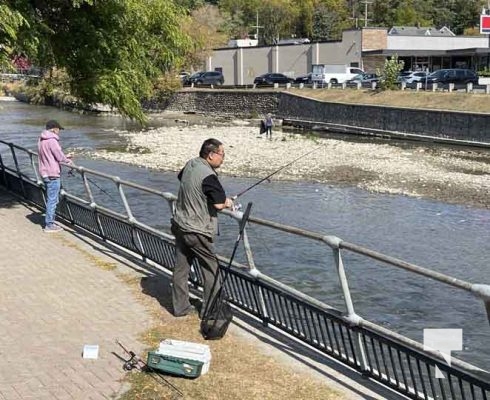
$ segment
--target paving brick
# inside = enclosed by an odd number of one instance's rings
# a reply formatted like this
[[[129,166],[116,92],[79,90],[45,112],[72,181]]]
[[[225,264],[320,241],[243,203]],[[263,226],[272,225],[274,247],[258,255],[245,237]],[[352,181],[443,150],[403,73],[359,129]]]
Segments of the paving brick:
[[[13,387],[5,385],[2,385],[1,389],[0,387],[0,392],[3,397],[7,400],[17,400],[22,399],[22,398]]]
[[[7,193],[0,189],[0,209],[3,229],[0,233],[0,273],[2,277],[0,284],[0,336],[2,340],[0,344],[0,400],[55,399],[111,399],[122,387],[125,374],[121,362],[111,352],[121,352],[114,339],[121,338],[137,351],[145,347],[138,340],[138,336],[152,318],[134,297],[127,285],[120,281],[114,272],[100,269],[86,256],[87,252],[104,260],[104,255],[95,251],[86,241],[79,240],[69,229],[59,234],[48,235],[28,218],[33,211],[20,204]],[[99,344],[99,357],[95,361],[81,358],[84,344]],[[112,259],[105,258],[118,265],[118,271],[134,273],[129,267]]]

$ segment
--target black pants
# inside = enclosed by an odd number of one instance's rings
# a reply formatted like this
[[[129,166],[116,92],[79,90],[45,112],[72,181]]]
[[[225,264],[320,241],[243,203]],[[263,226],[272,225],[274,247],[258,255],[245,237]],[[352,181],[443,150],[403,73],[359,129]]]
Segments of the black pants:
[[[266,137],[269,136],[270,136],[271,139],[272,137],[272,126],[268,126],[264,127],[267,129],[265,131]]]
[[[218,269],[218,263],[213,243],[211,239],[201,234],[184,232],[177,225],[173,223],[171,229],[176,239],[176,262],[173,274],[172,283],[173,283],[172,292],[173,311],[174,315],[185,315],[191,306],[189,299],[189,291],[188,282],[191,265],[195,257],[200,263],[203,278],[204,290],[204,301],[201,316],[212,295],[214,296],[221,286],[220,280],[214,284]]]

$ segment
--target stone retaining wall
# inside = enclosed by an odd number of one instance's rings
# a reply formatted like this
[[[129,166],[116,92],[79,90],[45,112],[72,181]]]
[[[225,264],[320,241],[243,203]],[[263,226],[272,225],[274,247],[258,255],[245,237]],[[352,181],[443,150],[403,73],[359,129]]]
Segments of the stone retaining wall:
[[[353,129],[352,132],[361,133],[390,135],[392,133],[417,135],[427,137],[490,143],[490,114],[483,114],[434,110],[421,110],[401,108],[324,102],[295,95],[288,92],[270,91],[223,90],[212,89],[208,90],[186,90],[176,93],[169,101],[165,108],[172,111],[191,112],[222,115],[233,115],[239,117],[257,117],[269,112],[281,119],[294,121],[293,125],[311,128],[311,122],[327,124],[330,131],[349,132],[349,126],[366,129]]]
[[[235,115],[238,117],[254,118],[270,112],[275,115],[279,114],[278,106],[281,92],[267,91],[263,92],[232,90],[211,90],[188,91],[184,90],[173,95],[165,109],[170,111],[191,112],[222,115]]]

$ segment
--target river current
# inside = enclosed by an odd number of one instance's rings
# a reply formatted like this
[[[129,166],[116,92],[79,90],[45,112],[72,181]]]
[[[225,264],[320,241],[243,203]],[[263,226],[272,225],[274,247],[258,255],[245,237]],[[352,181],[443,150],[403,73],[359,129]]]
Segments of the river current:
[[[252,215],[286,224],[339,237],[347,241],[474,283],[490,284],[490,210],[476,208],[396,195],[370,193],[359,189],[307,182],[272,181],[256,187],[242,197],[242,203],[253,202]],[[400,270],[344,252],[343,257],[356,312],[361,316],[422,342],[424,328],[463,329],[463,350],[451,354],[485,369],[490,370],[490,325],[481,301],[466,293]],[[175,172],[164,172],[89,158],[83,155],[95,149],[122,150],[125,146],[118,135],[119,131],[139,129],[134,125],[118,117],[82,115],[42,106],[33,106],[17,102],[0,101],[0,139],[35,150],[37,138],[47,119],[57,119],[67,126],[60,139],[64,148],[74,152],[77,164],[119,176],[124,179],[163,191],[176,193],[178,185]],[[266,228],[251,226],[248,233],[257,266],[262,272],[305,293],[342,310],[344,306],[331,252],[328,248],[294,236],[281,234]],[[165,230],[168,225],[168,210],[165,204],[151,201],[144,196],[129,196],[136,218]],[[235,221],[220,217],[221,235],[217,242],[220,253],[228,256],[237,233]],[[221,177],[227,193],[237,193],[254,183],[253,179]],[[101,191],[95,194],[100,201],[111,207],[112,198]],[[149,125],[160,126],[174,122],[154,119]],[[76,184],[67,178],[64,184],[68,190]],[[104,190],[106,183],[98,182]],[[238,260],[243,261],[242,251]]]

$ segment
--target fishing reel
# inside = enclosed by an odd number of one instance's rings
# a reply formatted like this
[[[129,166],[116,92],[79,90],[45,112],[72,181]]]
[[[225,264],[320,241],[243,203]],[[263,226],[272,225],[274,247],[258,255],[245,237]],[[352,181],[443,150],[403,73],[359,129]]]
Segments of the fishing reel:
[[[238,211],[242,210],[242,204],[240,203],[233,203],[233,205],[231,209],[233,211]]]
[[[124,365],[123,363],[123,369],[126,371],[130,371],[135,368],[141,369],[140,362],[142,361],[134,352],[130,351],[129,354],[131,357],[129,360],[125,361]]]

